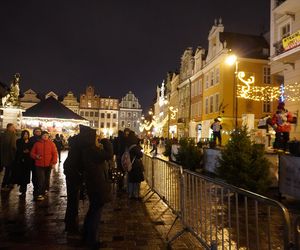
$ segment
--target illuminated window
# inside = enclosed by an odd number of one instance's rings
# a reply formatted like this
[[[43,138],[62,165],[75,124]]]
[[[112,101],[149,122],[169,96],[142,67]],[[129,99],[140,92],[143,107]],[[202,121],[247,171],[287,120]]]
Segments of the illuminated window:
[[[220,80],[220,70],[218,66],[215,70],[215,83],[218,84]]]

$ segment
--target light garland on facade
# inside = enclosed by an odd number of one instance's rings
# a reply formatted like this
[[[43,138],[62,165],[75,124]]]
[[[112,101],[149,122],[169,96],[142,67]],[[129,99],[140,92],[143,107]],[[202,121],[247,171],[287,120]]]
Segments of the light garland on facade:
[[[286,84],[286,86],[282,87],[260,86],[250,86],[245,90],[245,86],[243,85],[237,85],[237,97],[256,101],[272,101],[276,100],[283,99],[286,101],[300,101],[300,85],[299,83],[295,83],[293,84]]]

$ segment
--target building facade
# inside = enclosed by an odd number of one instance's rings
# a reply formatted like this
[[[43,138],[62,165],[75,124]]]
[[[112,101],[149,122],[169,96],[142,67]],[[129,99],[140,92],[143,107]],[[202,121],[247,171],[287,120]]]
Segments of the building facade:
[[[297,123],[292,125],[292,128],[290,136],[291,139],[295,138],[300,139],[300,133],[299,120],[300,94],[300,1],[296,0],[271,0],[270,41],[271,74],[276,81],[280,83],[284,92],[282,96],[282,101],[284,101],[286,109],[293,113],[297,118]]]
[[[119,121],[118,126],[119,130],[123,130],[126,128],[128,128],[133,131],[137,134],[140,134],[139,125],[140,120],[142,115],[142,109],[138,99],[131,90],[121,99],[121,101],[119,105]]]
[[[65,97],[64,98],[62,102],[62,104],[63,104],[68,108],[74,112],[74,113],[79,114],[79,103],[76,96],[74,95],[72,91],[69,91]]]
[[[28,89],[28,90],[24,92],[24,96],[20,98],[20,105],[26,109],[27,109],[35,105],[41,101],[37,96],[37,93],[31,89]]]

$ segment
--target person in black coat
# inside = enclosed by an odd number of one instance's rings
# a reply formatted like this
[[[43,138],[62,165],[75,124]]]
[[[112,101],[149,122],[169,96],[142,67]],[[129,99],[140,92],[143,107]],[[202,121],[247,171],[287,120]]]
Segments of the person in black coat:
[[[138,138],[133,131],[131,131],[126,142],[126,146],[127,148],[131,148],[129,154],[130,152],[130,157],[132,164],[132,168],[130,172],[128,172],[128,188],[129,198],[134,199],[139,199],[140,185],[141,182],[144,181],[144,177],[143,172],[144,171],[143,164],[141,158],[143,157],[142,148],[139,144],[139,140]]]
[[[31,161],[31,178],[33,186],[33,195],[34,197],[37,196],[38,185],[38,181],[36,171],[35,161],[32,158]],[[37,127],[33,129],[33,136],[29,138],[29,150],[31,151],[35,143],[41,139],[41,135],[42,131],[40,127]]]
[[[58,133],[57,135],[56,133],[55,138],[53,141],[56,146],[58,154],[59,162],[60,164],[61,160],[61,152],[63,149],[63,143]]]
[[[30,182],[30,177],[31,167],[32,161],[30,155],[30,148],[31,148],[29,140],[30,135],[28,130],[23,130],[21,133],[21,138],[17,139],[16,144],[17,147],[16,156],[15,176],[16,184],[20,185],[19,192],[20,190],[21,196],[25,196],[27,191],[27,186]]]
[[[85,148],[83,152],[84,172],[85,179],[89,201],[89,208],[84,221],[83,234],[83,238],[88,245],[89,246],[94,249],[98,249],[100,245],[98,238],[99,225],[102,209],[105,203],[111,200],[111,182],[109,181],[108,168],[108,161],[112,159],[113,155],[113,149],[112,145],[108,139],[102,139],[99,144],[96,134],[93,136],[94,144],[90,146]]]
[[[95,136],[95,131],[89,127],[83,125],[79,125],[80,132],[79,134],[69,138],[68,145],[69,143],[69,150],[68,155],[64,163],[64,173],[66,177],[67,195],[67,204],[65,216],[65,231],[72,233],[78,232],[78,222],[79,224],[78,214],[80,194],[80,191],[83,187],[83,149],[90,146],[94,144],[93,136]]]

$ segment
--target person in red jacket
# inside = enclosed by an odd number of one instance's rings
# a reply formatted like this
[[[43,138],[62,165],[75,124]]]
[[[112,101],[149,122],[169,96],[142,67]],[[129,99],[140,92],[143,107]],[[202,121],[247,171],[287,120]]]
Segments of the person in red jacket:
[[[44,200],[45,191],[50,178],[51,170],[57,162],[57,160],[58,156],[56,147],[54,143],[49,139],[49,135],[47,131],[43,131],[41,135],[41,139],[35,143],[30,153],[30,155],[35,161],[36,171],[38,182],[38,186],[37,197],[34,198],[37,200]]]
[[[293,117],[292,113],[285,109],[285,104],[282,102],[280,102],[275,113],[272,118],[271,124],[276,133],[275,137],[274,148],[277,149],[281,149],[285,151],[287,150],[287,144],[289,140],[289,136],[291,129],[291,123],[293,123]]]

